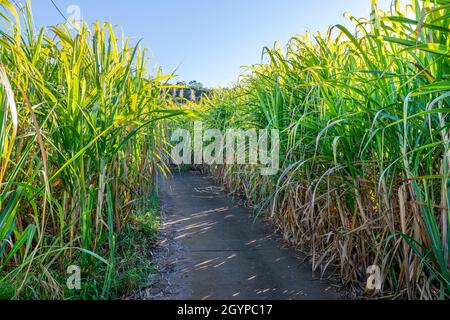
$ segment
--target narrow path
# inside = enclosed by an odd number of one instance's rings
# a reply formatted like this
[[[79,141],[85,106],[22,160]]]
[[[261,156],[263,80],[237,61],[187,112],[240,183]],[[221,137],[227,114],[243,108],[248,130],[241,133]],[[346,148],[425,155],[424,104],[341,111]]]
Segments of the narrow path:
[[[185,173],[177,175],[161,183],[160,192],[163,207],[164,237],[169,237],[160,244],[159,253],[155,253],[157,262],[166,265],[161,267],[166,273],[167,282],[171,288],[171,294],[166,293],[156,299],[198,300],[203,299],[244,299],[257,300],[272,299],[276,300],[339,299],[330,283],[313,279],[310,265],[301,261],[297,253],[287,249],[281,249],[282,244],[277,241],[271,226],[259,221],[255,222],[250,211],[240,206],[217,187],[210,177]]]

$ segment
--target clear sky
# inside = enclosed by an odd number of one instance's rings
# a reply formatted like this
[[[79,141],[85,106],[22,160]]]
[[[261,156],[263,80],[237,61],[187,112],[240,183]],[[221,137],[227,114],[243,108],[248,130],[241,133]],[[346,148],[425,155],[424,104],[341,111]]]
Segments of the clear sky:
[[[342,14],[349,12],[358,17],[370,16],[371,0],[53,0],[66,15],[69,5],[78,5],[81,9],[82,17],[90,23],[98,20],[111,22],[119,26],[117,30],[137,39],[144,38],[143,45],[149,49],[155,63],[163,67],[167,74],[178,68],[177,73],[183,81],[197,80],[208,86],[225,86],[234,82],[242,71],[242,67],[260,62],[262,47],[272,46],[277,39],[284,45],[293,35],[307,31],[325,31],[329,26],[348,21]],[[50,26],[64,20],[49,0],[31,0],[37,26]],[[388,8],[391,0],[378,0],[380,7]]]

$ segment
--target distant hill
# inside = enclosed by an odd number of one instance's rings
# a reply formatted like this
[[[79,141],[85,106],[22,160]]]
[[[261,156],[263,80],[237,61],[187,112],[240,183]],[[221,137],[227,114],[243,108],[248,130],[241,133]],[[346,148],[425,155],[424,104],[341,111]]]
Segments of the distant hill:
[[[170,95],[175,98],[177,98],[178,102],[183,103],[187,101],[199,101],[202,96],[210,94],[213,90],[205,87],[200,83],[196,81],[192,81],[188,83],[180,82],[176,84],[180,86],[184,86],[184,88],[174,88],[170,90]]]

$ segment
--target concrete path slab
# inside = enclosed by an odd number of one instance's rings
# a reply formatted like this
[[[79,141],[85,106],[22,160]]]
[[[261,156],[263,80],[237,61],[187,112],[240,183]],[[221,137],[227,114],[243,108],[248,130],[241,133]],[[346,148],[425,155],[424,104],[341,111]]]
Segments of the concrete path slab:
[[[339,296],[329,282],[313,279],[310,265],[302,262],[298,253],[288,249],[281,249],[282,245],[274,234],[271,226],[260,221],[255,222],[251,211],[238,205],[235,201],[220,189],[210,177],[186,173],[176,175],[160,183],[160,193],[164,215],[163,220],[166,236],[170,233],[170,239],[164,241],[161,249],[170,257],[172,266],[168,281],[173,288],[178,288],[172,295],[159,297],[163,299],[196,300],[239,300],[243,299],[254,300],[337,300]]]

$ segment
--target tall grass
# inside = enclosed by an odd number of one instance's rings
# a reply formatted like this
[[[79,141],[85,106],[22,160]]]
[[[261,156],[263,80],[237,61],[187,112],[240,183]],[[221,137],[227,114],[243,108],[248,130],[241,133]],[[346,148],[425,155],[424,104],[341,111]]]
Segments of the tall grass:
[[[243,77],[236,89],[225,91],[208,100],[205,120],[212,126],[221,128],[244,126],[280,129],[283,168],[277,177],[263,177],[248,167],[236,166],[216,167],[216,171],[231,189],[241,192],[262,210],[269,211],[288,240],[311,254],[314,268],[322,271],[334,269],[346,284],[355,289],[355,294],[361,294],[366,286],[368,266],[379,265],[383,271],[383,296],[402,298],[448,298],[450,294],[449,231],[450,171],[449,108],[450,94],[450,0],[423,1],[413,0],[404,8],[395,0],[390,12],[380,11],[373,0],[371,17],[358,19],[349,15],[356,29],[350,30],[341,25],[330,28],[326,34],[307,34],[293,37],[284,50],[278,45],[264,50],[264,62],[249,68],[252,74]]]
[[[14,6],[9,0],[0,0],[0,7],[0,150],[0,298],[63,298],[74,294],[65,288],[65,272],[68,265],[81,265],[87,285],[79,295],[83,297],[108,298],[114,271],[116,238],[135,205],[154,191],[157,172],[167,170],[160,159],[167,146],[161,121],[183,112],[170,110],[168,76],[163,76],[159,70],[155,76],[149,74],[144,50],[127,40],[117,38],[110,23],[96,23],[90,28],[83,24],[76,30],[69,30],[65,24],[48,29],[35,29],[29,1],[22,7]]]

